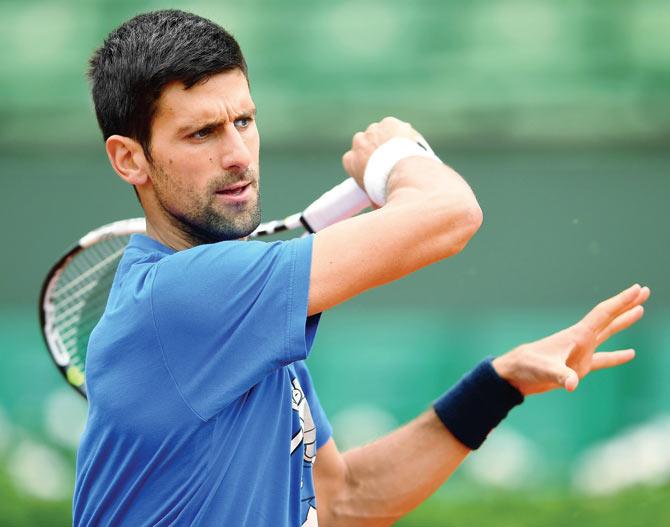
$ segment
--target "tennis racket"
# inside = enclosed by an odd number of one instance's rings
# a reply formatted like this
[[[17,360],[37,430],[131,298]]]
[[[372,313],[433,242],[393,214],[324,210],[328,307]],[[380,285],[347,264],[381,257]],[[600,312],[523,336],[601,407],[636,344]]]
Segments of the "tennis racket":
[[[146,225],[144,218],[134,218],[114,222],[100,227],[83,236],[74,246],[51,267],[43,283],[39,300],[41,330],[48,350],[54,363],[66,380],[79,394],[86,398],[86,355],[90,334],[104,312],[114,276],[119,262],[132,234],[145,233]],[[291,215],[283,219],[263,223],[249,236],[253,238],[302,228],[308,232],[315,232],[327,226],[354,215],[370,205],[369,198],[352,179],[347,179],[321,196],[302,212]]]

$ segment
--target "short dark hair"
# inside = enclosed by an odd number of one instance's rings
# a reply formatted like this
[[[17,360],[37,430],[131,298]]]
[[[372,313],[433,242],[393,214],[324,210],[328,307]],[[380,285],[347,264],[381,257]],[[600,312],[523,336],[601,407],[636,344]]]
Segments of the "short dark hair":
[[[138,15],[124,23],[109,34],[101,47],[95,51],[90,60],[88,72],[97,119],[105,140],[112,135],[117,134],[133,138],[140,143],[146,156],[151,160],[151,126],[157,107],[157,102],[164,87],[174,81],[181,81],[187,89],[215,74],[239,68],[247,77],[247,66],[239,45],[232,35],[220,26],[197,15],[177,10],[161,10]]]

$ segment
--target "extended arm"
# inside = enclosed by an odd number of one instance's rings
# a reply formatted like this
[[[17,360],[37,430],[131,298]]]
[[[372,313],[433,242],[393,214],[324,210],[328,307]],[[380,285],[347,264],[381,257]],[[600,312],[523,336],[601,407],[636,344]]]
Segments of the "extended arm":
[[[324,527],[373,527],[390,525],[428,498],[454,471],[470,452],[444,425],[433,409],[429,410],[396,431],[368,445],[340,454],[332,439],[318,451],[314,473],[320,524]],[[649,290],[636,285],[597,306],[577,324],[536,342],[522,345],[494,360],[493,366],[499,375],[525,396],[559,388],[575,390],[578,380],[592,371],[624,364],[634,357],[632,350],[595,353],[596,348],[611,336],[635,323],[644,314],[642,305],[649,296]]]

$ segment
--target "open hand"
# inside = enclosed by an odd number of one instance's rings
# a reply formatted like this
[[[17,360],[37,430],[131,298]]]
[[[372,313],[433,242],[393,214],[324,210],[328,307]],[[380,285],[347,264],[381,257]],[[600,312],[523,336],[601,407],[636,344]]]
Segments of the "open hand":
[[[575,390],[580,380],[592,371],[621,365],[633,360],[636,351],[630,349],[607,352],[596,352],[597,348],[613,335],[629,327],[640,319],[644,312],[643,303],[649,298],[650,289],[636,284],[613,297],[600,303],[575,325],[540,340],[520,346],[493,361],[493,366],[501,377],[517,388],[524,395],[540,393],[562,387],[571,392]]]

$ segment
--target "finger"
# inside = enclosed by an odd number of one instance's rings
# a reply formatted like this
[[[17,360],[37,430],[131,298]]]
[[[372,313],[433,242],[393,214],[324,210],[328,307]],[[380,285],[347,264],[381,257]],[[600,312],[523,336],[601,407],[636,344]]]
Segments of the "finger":
[[[362,146],[366,141],[366,137],[364,132],[360,132],[355,133],[352,138],[352,150],[358,148],[362,147]]]
[[[354,152],[349,149],[342,157],[342,162],[344,170],[350,175],[354,173]]]
[[[347,151],[342,157],[342,165],[347,174],[348,174],[356,179],[354,176],[356,175],[356,154],[351,150]],[[361,185],[360,181],[357,180],[357,184]]]
[[[591,371],[615,367],[629,362],[635,358],[635,349],[626,349],[624,350],[620,350],[609,352],[599,352],[594,354],[592,358]]]
[[[630,304],[633,306],[640,305],[646,302],[650,296],[650,288],[646,286],[645,286],[641,288],[637,298]]]
[[[554,373],[556,382],[570,392],[574,391],[577,387],[579,382],[579,376],[575,371],[564,364],[560,364],[556,369]]]
[[[563,385],[568,392],[572,392],[576,390],[578,386],[579,382],[579,377],[577,373],[572,370],[571,369],[571,373],[568,374]]]
[[[605,328],[597,337],[597,346],[601,345],[604,342],[617,333],[629,327],[641,319],[644,314],[644,306],[638,305],[621,314]]]
[[[641,288],[640,284],[635,284],[622,292],[600,303],[594,308],[583,318],[581,322],[594,331],[599,332],[603,329],[630,306],[640,296]]]

